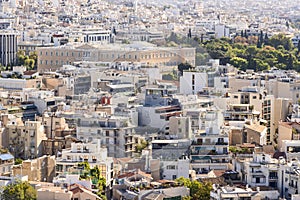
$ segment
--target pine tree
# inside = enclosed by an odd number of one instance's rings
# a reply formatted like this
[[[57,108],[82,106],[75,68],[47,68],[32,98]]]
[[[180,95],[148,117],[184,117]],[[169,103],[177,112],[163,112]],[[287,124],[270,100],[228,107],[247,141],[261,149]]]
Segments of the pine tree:
[[[188,38],[191,38],[192,37],[191,28],[189,28],[188,34]]]

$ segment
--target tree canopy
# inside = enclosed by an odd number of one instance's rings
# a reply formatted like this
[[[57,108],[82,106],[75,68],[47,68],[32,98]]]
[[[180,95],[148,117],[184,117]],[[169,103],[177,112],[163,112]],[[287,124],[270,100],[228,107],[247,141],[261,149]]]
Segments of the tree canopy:
[[[175,181],[180,185],[182,185],[188,187],[190,190],[190,199],[195,200],[200,200],[198,199],[205,200],[209,200],[210,198],[210,191],[212,190],[212,186],[211,183],[202,183],[196,180],[192,181],[190,179],[182,177],[175,179]]]
[[[186,62],[187,63],[180,63],[178,66],[178,70],[180,73],[180,75],[182,75],[184,70],[188,70],[192,68],[192,65]]]
[[[18,200],[33,200],[37,199],[37,197],[36,190],[27,182],[23,182],[19,181],[8,185],[4,187],[1,197],[1,199],[6,200],[13,200],[11,199]]]
[[[27,56],[24,51],[20,50],[17,53],[17,64],[19,65],[23,65],[27,67],[27,70],[31,70],[35,68],[37,64],[37,53],[35,52],[30,52],[29,56],[28,54]]]
[[[300,72],[300,44],[296,47],[293,46],[291,39],[283,34],[275,35],[269,38],[268,34],[261,31],[258,36],[249,36],[246,32],[242,31],[241,34],[232,39],[226,38],[212,39],[205,41],[196,38],[188,38],[184,36],[181,37],[172,32],[171,36],[166,40],[170,43],[172,42],[181,46],[196,47],[196,64],[199,65],[205,64],[209,58],[218,59],[220,60],[220,64],[224,65],[228,63],[242,70],[252,69],[256,71],[267,70],[274,67],[285,70],[295,70]],[[183,65],[177,69],[181,72],[189,67]]]

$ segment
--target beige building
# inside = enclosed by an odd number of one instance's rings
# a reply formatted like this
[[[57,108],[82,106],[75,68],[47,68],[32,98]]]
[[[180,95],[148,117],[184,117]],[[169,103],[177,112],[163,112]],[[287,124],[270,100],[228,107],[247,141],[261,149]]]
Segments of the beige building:
[[[164,69],[168,66],[172,69],[173,67],[178,65],[178,64],[187,62],[195,66],[195,48],[177,48],[179,47],[166,48],[151,46],[147,43],[139,43],[137,44],[128,45],[112,44],[108,45],[94,46],[87,44],[79,46],[73,46],[47,47],[42,47],[37,49],[38,57],[38,71],[41,72],[50,71],[54,71],[60,68],[64,65],[72,64],[75,62],[85,61],[92,62],[104,62],[108,63],[125,61],[142,63],[142,65],[147,66],[152,66],[163,67],[160,69]]]
[[[249,125],[245,125],[245,131],[247,136],[246,143],[255,143],[261,145],[266,145],[266,143],[267,127],[262,125],[256,124],[253,124]]]
[[[240,89],[240,91],[229,94],[229,100],[227,100],[227,110],[225,113],[225,119],[231,120],[233,119],[243,121],[243,119],[255,119],[249,115],[247,115],[246,110],[248,109],[242,108],[248,105],[250,110],[251,108],[255,114],[256,112],[256,120],[263,119],[267,127],[267,144],[275,144],[278,142],[277,137],[277,133],[278,125],[281,120],[285,120],[289,113],[289,108],[292,101],[291,99],[283,98],[277,98],[272,95],[266,95],[266,91],[262,91],[257,87],[245,87],[247,88]],[[240,111],[236,112],[232,113],[232,111]]]
[[[46,140],[47,139],[46,135],[44,131],[44,127],[41,122],[37,121],[26,121],[25,123],[19,122],[18,124],[15,122],[11,122],[13,123],[6,126],[6,128],[8,133],[9,143],[4,147],[9,148],[9,149],[16,158],[28,159],[30,158],[31,159],[36,158],[42,156],[42,140]]]
[[[55,186],[49,187],[45,187],[37,189],[37,200],[52,200],[56,199],[63,200],[72,200],[72,196],[73,194],[72,192],[67,190],[60,187],[53,187]]]
[[[55,176],[55,165],[56,161],[55,160],[55,156],[47,156],[45,155],[43,156],[33,160],[27,160],[23,161],[23,163],[19,165],[14,165],[12,170],[14,176],[18,175],[22,175],[23,176],[27,175],[29,181],[38,181],[51,182]]]
[[[73,184],[68,188],[56,187],[51,184],[47,185],[44,184],[40,186],[39,187],[39,183],[36,187],[37,189],[37,200],[87,200],[101,200],[101,198],[95,194],[90,190],[78,184]]]
[[[233,146],[240,145],[244,143],[244,132],[243,128],[237,127],[231,127],[229,133],[229,146]]]
[[[266,81],[265,86],[266,89],[269,95],[273,95],[276,98],[290,98],[292,97],[292,93],[290,89],[290,83],[286,82],[282,82],[275,79],[271,79],[273,80]]]
[[[169,136],[174,138],[179,139],[191,138],[192,134],[191,124],[190,119],[189,117],[171,117],[169,120]]]
[[[18,51],[20,50],[24,51],[26,55],[28,55],[32,52],[35,52],[38,47],[51,47],[55,45],[52,43],[45,44],[39,41],[22,41],[24,42],[20,42],[16,45],[18,46]]]
[[[278,149],[279,151],[283,151],[282,146],[282,141],[285,140],[300,140],[300,124],[296,122],[279,122],[278,131]]]
[[[230,77],[228,80],[228,87],[231,93],[232,92],[236,92],[240,91],[243,87],[247,87],[251,86],[249,87],[257,86],[258,84],[258,80],[256,79],[239,78],[235,77]]]
[[[39,121],[41,121],[45,128],[45,131],[47,138],[50,138],[61,137],[65,135],[62,133],[60,133],[64,131],[69,132],[71,131],[68,126],[68,125],[65,120],[65,118],[56,116],[53,114],[44,113],[42,117],[39,118]]]

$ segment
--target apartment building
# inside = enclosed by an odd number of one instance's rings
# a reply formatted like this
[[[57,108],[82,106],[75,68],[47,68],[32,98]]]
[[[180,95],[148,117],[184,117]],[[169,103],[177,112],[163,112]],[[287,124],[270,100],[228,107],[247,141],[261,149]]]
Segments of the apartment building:
[[[55,171],[56,162],[55,160],[55,156],[44,155],[44,156],[35,159],[29,160],[25,160],[19,165],[14,165],[12,169],[12,172],[14,176],[28,176],[28,181],[30,181],[52,182],[52,181],[56,174]]]
[[[208,110],[204,113],[201,124],[201,126],[206,129],[200,129],[194,136],[192,143],[190,147],[190,155],[191,165],[190,163],[191,168],[195,170],[197,174],[206,173],[212,169],[223,169],[225,170],[229,168],[228,164],[230,159],[228,152],[229,143],[228,134],[226,130],[222,129],[223,119],[223,115],[220,110],[214,109]]]
[[[9,139],[9,143],[7,144],[6,148],[10,148],[9,149],[16,158],[29,159],[33,159],[42,156],[43,149],[42,145],[42,141],[47,139],[42,122],[36,121],[25,121],[25,123],[19,123],[11,122],[13,123],[6,126],[6,127],[8,134]]]
[[[129,119],[126,117],[98,117],[93,118],[92,117],[88,118],[81,118],[78,124],[77,129],[77,138],[81,140],[86,140],[91,141],[96,139],[100,139],[102,145],[106,146],[108,152],[108,156],[119,158],[120,157],[132,156],[135,151],[135,146],[141,142],[142,138],[135,136],[134,127],[129,123]]]
[[[261,151],[261,152],[256,151],[253,155],[253,160],[245,162],[244,164],[245,176],[246,180],[244,181],[251,187],[259,187],[266,186],[271,187],[275,189],[277,189],[278,185],[278,160],[273,158],[272,159],[272,154],[268,154]]]
[[[278,128],[278,150],[283,151],[282,146],[283,148],[283,141],[286,140],[300,140],[300,126],[299,122],[280,122]]]
[[[91,143],[71,143],[71,149],[64,149],[61,154],[56,160],[56,174],[64,174],[74,170],[79,172],[78,165],[79,162],[88,162],[91,168],[98,166],[101,172],[101,176],[105,177],[106,181],[106,186],[111,188],[113,179],[113,158],[107,156],[108,152],[106,148],[101,148],[101,140],[96,140]]]
[[[169,122],[169,137],[172,138],[180,139],[191,138],[192,136],[192,131],[191,127],[190,118],[189,117],[185,117],[179,116],[177,117],[170,117]]]

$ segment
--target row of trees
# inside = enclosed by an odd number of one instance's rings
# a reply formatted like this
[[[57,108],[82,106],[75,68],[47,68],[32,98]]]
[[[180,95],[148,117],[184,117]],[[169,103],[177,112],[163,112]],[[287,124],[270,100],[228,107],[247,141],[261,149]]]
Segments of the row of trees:
[[[293,69],[300,71],[299,53],[300,49],[294,48],[289,38],[281,34],[273,36],[269,39],[267,43],[263,42],[262,47],[257,47],[261,44],[255,45],[250,43],[233,42],[230,40],[225,38],[208,41],[204,44],[211,58],[216,59],[220,59],[221,64],[225,64],[229,63],[238,68],[245,71],[247,69],[252,69],[256,71],[267,70],[272,67],[276,67],[280,69],[290,70]]]
[[[167,40],[167,46],[174,46],[179,45],[187,47],[196,47],[196,65],[204,65],[210,58],[219,59],[221,64],[225,64],[229,63],[242,70],[251,69],[258,71],[270,69],[272,67],[288,70],[293,69],[300,72],[300,44],[296,47],[294,47],[289,37],[282,34],[275,35],[269,38],[267,33],[261,31],[259,36],[249,36],[245,33],[238,35],[233,39],[225,38],[207,40],[209,41],[204,41],[197,37],[191,38],[191,33],[189,32],[187,37],[184,36],[180,37],[173,32]]]

